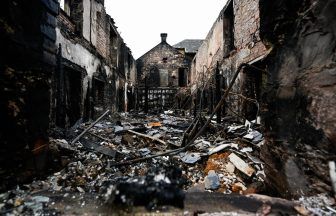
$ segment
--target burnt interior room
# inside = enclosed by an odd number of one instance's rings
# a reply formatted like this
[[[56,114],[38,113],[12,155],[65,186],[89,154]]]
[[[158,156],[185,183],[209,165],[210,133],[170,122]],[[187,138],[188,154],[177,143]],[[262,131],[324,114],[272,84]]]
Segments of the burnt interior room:
[[[336,0],[317,1],[283,0],[218,0],[194,2],[157,0],[157,5],[145,1],[59,0],[1,0],[0,6],[0,215],[184,215],[188,216],[249,215],[336,215],[336,54]]]

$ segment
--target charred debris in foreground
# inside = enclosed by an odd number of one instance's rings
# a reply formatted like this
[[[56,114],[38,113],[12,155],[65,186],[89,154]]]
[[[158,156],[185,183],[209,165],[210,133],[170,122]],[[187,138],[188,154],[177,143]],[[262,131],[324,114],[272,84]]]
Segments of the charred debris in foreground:
[[[167,115],[125,114],[116,118],[110,117],[98,122],[73,145],[70,145],[72,139],[67,140],[59,139],[51,139],[51,148],[54,158],[54,162],[64,164],[64,168],[43,180],[37,181],[25,186],[26,194],[37,194],[41,191],[47,191],[57,193],[63,192],[69,196],[74,193],[94,193],[106,203],[120,204],[132,206],[143,205],[150,209],[163,205],[172,205],[180,208],[184,206],[185,191],[220,191],[226,193],[253,193],[262,191],[264,174],[262,162],[258,158],[259,147],[262,143],[262,136],[258,131],[258,136],[253,136],[254,129],[248,128],[244,125],[229,125],[225,127],[218,125],[214,122],[209,125],[205,135],[196,139],[194,146],[179,152],[176,151],[182,142],[184,133],[191,122],[190,118]],[[81,124],[68,138],[74,137],[81,133],[83,128],[90,128],[89,124]],[[147,158],[161,153],[162,156],[136,162],[130,166],[124,163],[139,158]],[[209,182],[208,173],[215,173],[218,182]],[[110,153],[110,149],[115,150],[115,158]],[[12,207],[22,206],[14,202]],[[13,196],[14,201],[20,197]],[[129,131],[137,131],[136,135]],[[97,137],[105,137],[104,141]],[[22,204],[26,198],[22,197]],[[165,144],[157,140],[165,141]],[[213,187],[215,183],[219,187]],[[176,154],[166,152],[175,152]]]
[[[105,213],[110,211],[114,212],[121,209],[136,208],[136,206],[145,206],[147,210],[172,211],[172,207],[196,210],[202,209],[206,212],[212,212],[211,205],[195,200],[198,195],[210,200],[218,195],[217,201],[223,198],[223,205],[227,205],[236,199],[234,206],[228,207],[236,211],[244,209],[248,212],[256,212],[261,209],[265,209],[269,212],[295,213],[309,209],[321,213],[330,213],[333,209],[334,202],[326,196],[311,198],[307,197],[301,200],[290,201],[264,196],[249,196],[249,194],[264,194],[269,192],[265,186],[264,162],[260,158],[260,148],[265,144],[260,124],[256,122],[247,122],[243,124],[228,121],[223,124],[218,124],[214,121],[210,121],[205,133],[196,139],[194,143],[187,148],[180,146],[187,129],[194,121],[189,117],[176,114],[172,111],[168,111],[164,114],[126,113],[119,114],[113,113],[107,114],[98,122],[78,124],[65,140],[60,137],[51,138],[51,150],[54,163],[63,165],[61,170],[44,179],[20,186],[15,189],[1,194],[1,212],[20,214],[24,213],[45,214],[62,214],[73,211],[79,213],[72,206],[77,205],[80,209],[93,208],[91,202],[95,202],[94,207]],[[84,131],[87,131],[73,145],[69,144]],[[198,129],[202,126],[208,117],[204,116],[199,122]],[[248,208],[244,207],[244,201],[252,205]],[[247,195],[239,197],[235,195]],[[171,206],[168,210],[165,206]]]

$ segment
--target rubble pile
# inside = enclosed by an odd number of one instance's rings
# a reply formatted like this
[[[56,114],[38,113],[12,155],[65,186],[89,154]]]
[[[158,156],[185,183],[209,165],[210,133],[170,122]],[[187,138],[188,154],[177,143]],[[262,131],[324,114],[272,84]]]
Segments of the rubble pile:
[[[227,125],[223,130],[219,130],[212,134],[207,133],[208,137],[203,137],[196,140],[193,146],[192,152],[185,152],[180,154],[182,161],[190,165],[188,175],[192,182],[191,190],[195,187],[200,189],[199,185],[204,185],[204,189],[214,191],[225,193],[235,193],[246,194],[263,192],[263,183],[265,176],[263,162],[258,158],[260,147],[263,143],[263,138],[261,133],[251,127],[253,123],[248,122],[244,125]],[[195,170],[202,171],[199,173],[195,174]],[[213,128],[216,126],[214,122]]]
[[[69,135],[68,139],[56,139],[50,138],[50,148],[54,162],[60,163],[64,168],[42,180],[36,180],[30,184],[24,185],[0,195],[0,213],[27,214],[32,213],[36,214],[50,212],[54,214],[60,213],[45,194],[60,194],[64,198],[71,198],[83,206],[85,205],[85,194],[90,194],[102,201],[101,205],[110,205],[143,206],[150,210],[167,205],[183,208],[185,192],[216,192],[228,194],[252,194],[265,192],[264,179],[265,179],[264,164],[259,158],[259,153],[264,141],[259,125],[255,122],[247,122],[243,125],[232,123],[224,123],[224,127],[213,122],[208,127],[206,133],[199,137],[190,145],[185,147],[181,146],[186,131],[193,119],[181,116],[173,116],[171,111],[161,115],[131,114],[122,114],[106,118],[95,125],[76,142],[71,144],[71,140],[88,127],[89,123],[77,125]]]

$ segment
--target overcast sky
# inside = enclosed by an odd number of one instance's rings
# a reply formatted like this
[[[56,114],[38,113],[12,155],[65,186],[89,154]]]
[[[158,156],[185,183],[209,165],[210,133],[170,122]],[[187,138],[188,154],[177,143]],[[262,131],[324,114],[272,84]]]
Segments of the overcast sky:
[[[134,58],[138,58],[160,42],[160,33],[168,33],[167,41],[171,46],[185,39],[204,39],[226,2],[226,0],[114,0],[105,0],[106,11],[115,21],[119,31],[125,42],[131,48]]]

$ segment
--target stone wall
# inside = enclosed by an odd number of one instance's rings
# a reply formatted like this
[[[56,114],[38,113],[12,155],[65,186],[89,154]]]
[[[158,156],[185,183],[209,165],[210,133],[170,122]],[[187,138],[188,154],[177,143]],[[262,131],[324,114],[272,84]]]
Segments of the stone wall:
[[[223,33],[223,9],[219,15],[217,19],[210,30],[206,38],[202,44],[199,48],[192,63],[191,68],[191,83],[194,91],[196,88],[196,84],[201,85],[201,82],[205,82],[210,79],[218,60],[220,62],[223,57],[224,40]]]
[[[265,125],[267,133],[267,140],[263,156],[266,166],[267,182],[275,191],[286,197],[299,197],[304,194],[312,194],[326,192],[331,192],[331,185],[328,172],[328,161],[335,160],[336,132],[336,112],[334,108],[336,104],[336,62],[336,54],[335,50],[336,42],[336,17],[334,11],[336,7],[336,0],[318,1],[294,1],[284,0],[273,2],[260,0],[261,16],[261,38],[273,48],[271,54],[264,60],[269,72],[267,93],[264,98],[267,105],[267,112],[264,112]]]
[[[96,46],[98,51],[104,58],[108,58],[110,49],[109,48],[110,43],[109,42],[110,26],[108,22],[108,18],[104,11],[100,12],[97,12],[97,39]]]
[[[260,38],[260,29],[259,4],[259,0],[233,0],[234,16],[234,45],[236,49],[238,57],[236,61],[236,67],[242,63],[247,63],[265,54],[266,49]]]
[[[209,93],[213,92],[211,85],[215,76],[217,65],[222,74],[222,89],[229,85],[233,75],[241,63],[252,63],[257,62],[263,58],[268,52],[265,46],[261,40],[259,30],[260,26],[259,9],[259,0],[250,0],[246,1],[238,0],[232,0],[227,2],[226,6],[222,10],[196,55],[192,64],[192,76],[191,91],[196,94],[198,89],[203,86],[202,81],[205,85]],[[234,92],[258,99],[255,95],[246,95],[243,89],[246,84],[248,79],[246,73],[240,73],[233,89]],[[231,108],[244,115],[245,103],[241,98],[230,96],[228,100]]]
[[[60,13],[57,19],[58,19],[58,24],[63,26],[62,27],[63,29],[67,29],[70,32],[75,33],[76,29],[76,26],[75,25],[63,10],[60,10]]]
[[[89,41],[93,44],[94,47],[98,47],[97,46],[99,39],[98,31],[99,27],[100,21],[105,21],[105,17],[100,20],[98,20],[98,14],[101,14],[101,17],[106,16],[102,14],[106,14],[104,7],[104,5],[94,0],[91,0],[91,5],[90,3],[91,10],[90,8],[91,13],[91,17],[90,15],[91,20],[90,24],[91,28],[91,37]]]
[[[178,80],[179,78],[178,73],[178,69],[188,66],[184,64],[184,55],[166,42],[162,42],[155,47],[137,60],[138,80],[138,84],[142,87],[145,83],[145,74],[150,74],[147,78],[147,84],[150,86],[178,86]]]

